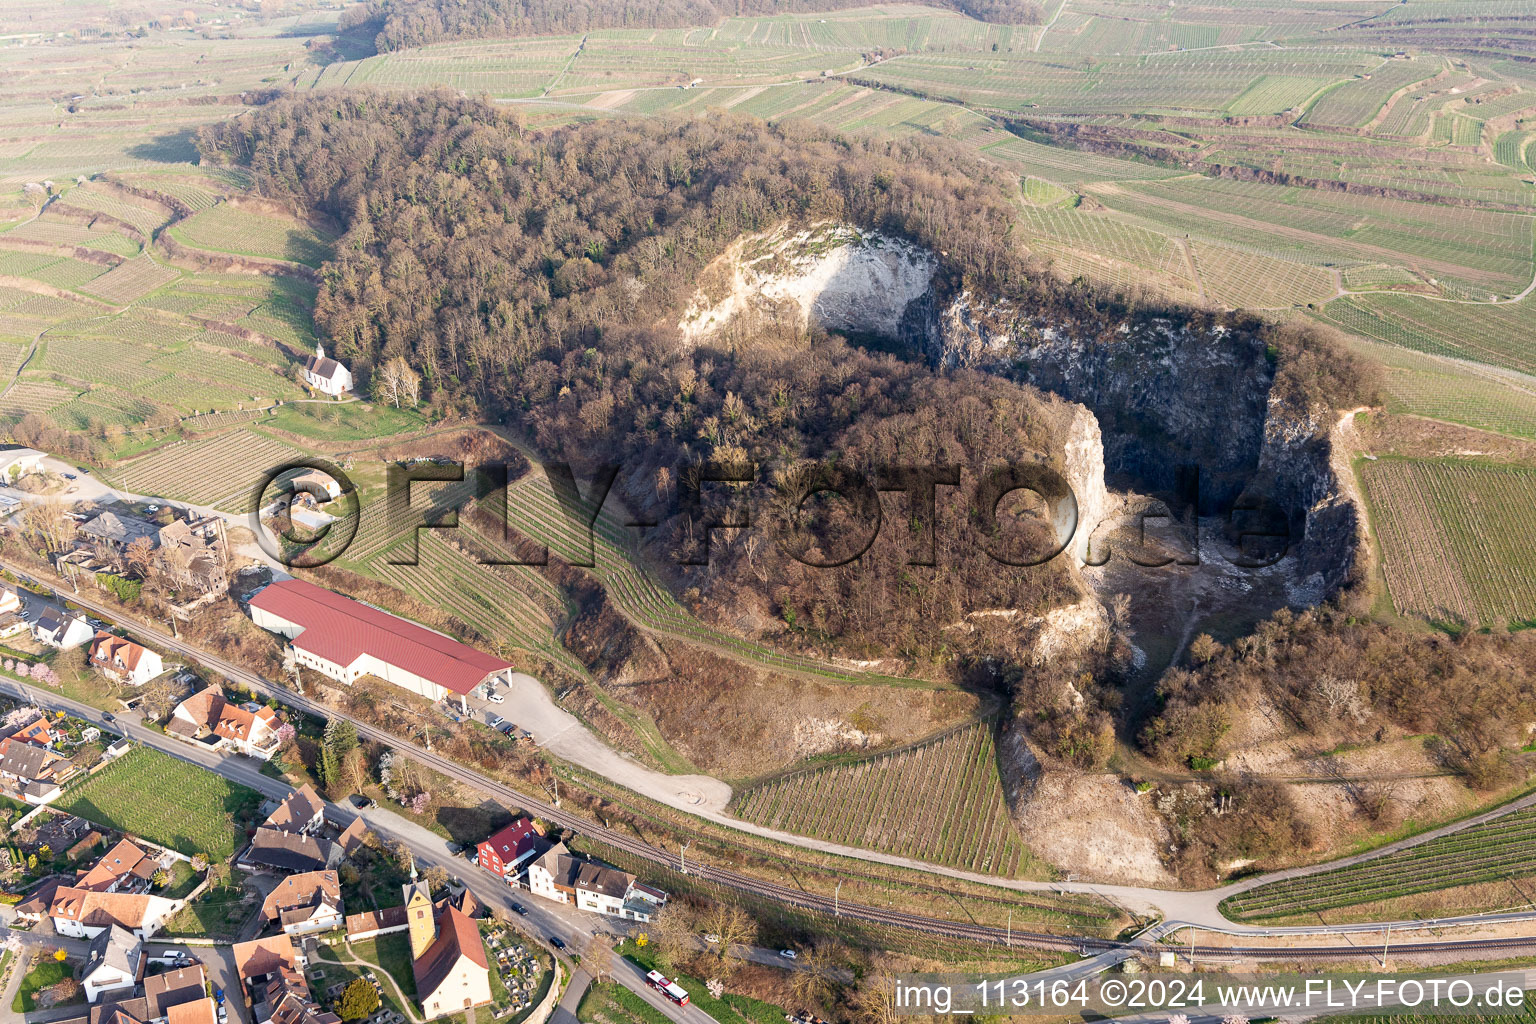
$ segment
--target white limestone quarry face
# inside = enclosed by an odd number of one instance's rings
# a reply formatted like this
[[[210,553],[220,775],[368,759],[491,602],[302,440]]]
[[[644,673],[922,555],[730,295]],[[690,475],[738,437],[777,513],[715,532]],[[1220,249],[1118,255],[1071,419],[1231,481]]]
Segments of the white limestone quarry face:
[[[899,337],[901,321],[911,302],[928,297],[938,262],[930,251],[901,239],[832,222],[821,222],[799,230],[784,224],[770,232],[738,238],[702,275],[729,284],[707,296],[702,288],[696,293],[678,326],[690,344],[706,339],[738,317],[792,314],[802,329],[814,323],[829,330]]]

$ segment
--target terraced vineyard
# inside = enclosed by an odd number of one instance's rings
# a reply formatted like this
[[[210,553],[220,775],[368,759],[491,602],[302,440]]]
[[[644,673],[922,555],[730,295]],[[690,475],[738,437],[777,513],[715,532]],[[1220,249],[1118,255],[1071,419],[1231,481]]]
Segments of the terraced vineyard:
[[[1472,884],[1524,879],[1536,873],[1536,810],[1525,809],[1410,848],[1339,869],[1262,885],[1223,900],[1221,909],[1230,919],[1242,921],[1288,918]],[[1524,888],[1510,887],[1509,904],[1525,903]]]
[[[1397,612],[1456,627],[1505,624],[1519,626],[1536,623],[1536,554],[1527,541],[1530,522],[1536,519],[1536,471],[1516,467],[1449,460],[1427,461],[1385,458],[1360,464],[1360,476],[1367,493],[1391,599]]]
[[[330,256],[331,239],[305,225],[279,216],[264,214],[228,203],[222,203],[176,223],[170,230],[174,237],[188,246],[212,251],[287,261],[317,267]]]
[[[1030,857],[1010,821],[997,768],[992,723],[989,719],[904,750],[819,769],[789,774],[739,792],[732,803],[735,815],[766,827],[965,869],[1014,877]]]
[[[709,629],[680,606],[665,588],[636,564],[630,532],[621,525],[619,515],[605,506],[597,520],[590,554],[586,537],[574,521],[559,506],[543,474],[534,471],[507,488],[507,521],[518,533],[548,547],[552,554],[574,564],[595,560],[595,572],[617,608],[638,627],[652,633],[703,646],[729,657],[756,663],[777,671],[842,682],[925,687],[936,685],[923,680],[850,671],[810,657],[787,653]],[[499,515],[500,504],[486,506]],[[483,538],[488,545],[499,541]]]

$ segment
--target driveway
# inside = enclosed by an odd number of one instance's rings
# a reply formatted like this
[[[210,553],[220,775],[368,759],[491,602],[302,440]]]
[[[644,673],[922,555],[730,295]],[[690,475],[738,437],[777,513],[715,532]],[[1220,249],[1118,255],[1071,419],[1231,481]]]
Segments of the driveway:
[[[689,811],[722,814],[733,794],[729,784],[704,775],[669,775],[650,769],[613,749],[570,714],[557,706],[545,687],[539,681],[523,673],[513,673],[510,686],[497,687],[508,698],[499,705],[477,698],[468,702],[477,719],[488,723],[492,716],[499,714],[534,736],[535,742],[566,762],[579,766],[655,801]]]

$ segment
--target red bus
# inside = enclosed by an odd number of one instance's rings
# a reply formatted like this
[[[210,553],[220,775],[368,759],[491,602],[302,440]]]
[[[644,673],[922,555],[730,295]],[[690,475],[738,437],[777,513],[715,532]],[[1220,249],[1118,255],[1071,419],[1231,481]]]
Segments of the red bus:
[[[646,976],[647,983],[653,988],[665,996],[677,1005],[684,1006],[690,1005],[690,999],[687,991],[657,971],[651,970]]]

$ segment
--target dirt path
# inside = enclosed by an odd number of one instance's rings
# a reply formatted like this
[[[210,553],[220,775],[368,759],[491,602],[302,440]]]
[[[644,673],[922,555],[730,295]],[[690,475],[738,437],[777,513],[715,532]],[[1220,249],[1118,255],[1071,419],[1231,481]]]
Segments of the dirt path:
[[[326,947],[327,956],[322,956],[321,959],[345,965],[364,967],[377,977],[381,976],[388,981],[389,986],[396,994],[408,1018],[415,1024],[421,1024],[422,1019],[415,1011],[414,999],[407,997],[393,976],[381,966],[356,956],[348,945],[344,947],[346,951],[346,960],[342,958],[336,947]]]

